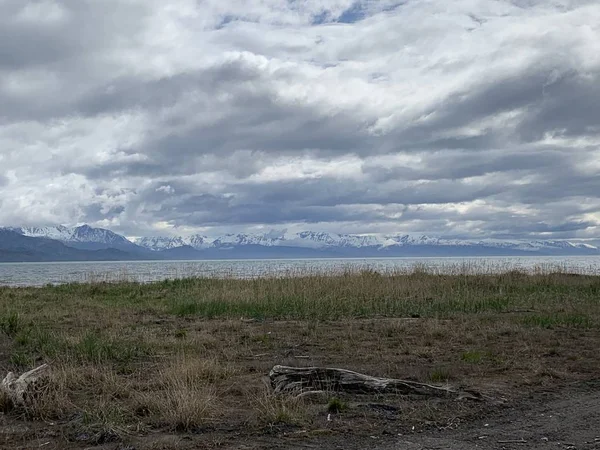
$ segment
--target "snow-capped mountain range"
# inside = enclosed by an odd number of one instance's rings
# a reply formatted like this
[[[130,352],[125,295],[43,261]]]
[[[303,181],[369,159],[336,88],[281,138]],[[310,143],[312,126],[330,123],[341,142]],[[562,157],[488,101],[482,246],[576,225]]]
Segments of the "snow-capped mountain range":
[[[60,226],[34,227],[6,227],[5,229],[12,231],[27,237],[45,238],[59,241],[76,248],[91,249],[103,248],[132,249],[136,247],[133,243],[124,237],[107,229],[99,228],[95,228],[85,225],[73,227]]]
[[[498,240],[494,239],[474,240],[449,239],[424,235],[393,234],[387,235],[365,235],[307,231],[296,233],[273,231],[263,234],[227,234],[212,238],[201,235],[170,237],[147,237],[128,239],[109,230],[82,225],[77,227],[8,227],[3,229],[30,238],[43,238],[59,241],[67,246],[83,250],[97,250],[116,249],[123,253],[122,258],[141,259],[170,259],[292,257],[325,257],[430,256],[436,256],[553,255],[573,255],[600,254],[598,247],[587,243],[556,240]]]
[[[535,251],[543,249],[568,249],[599,250],[591,244],[552,240],[535,240],[529,241],[488,239],[484,240],[469,240],[447,239],[422,235],[363,235],[341,234],[322,232],[306,231],[293,234],[282,233],[278,234],[273,232],[265,234],[227,234],[214,239],[200,235],[194,235],[187,237],[160,237],[140,238],[133,240],[136,244],[153,251],[160,251],[185,246],[189,246],[198,249],[236,247],[251,245],[270,247],[296,247],[317,249],[328,248],[376,248],[383,249],[393,247],[424,246],[434,246],[483,247],[510,249],[516,249],[524,251]]]
[[[60,225],[53,227],[33,227],[7,228],[25,236],[34,237],[43,237],[68,242],[93,242],[111,244],[115,243],[119,244],[129,242],[126,238],[109,230],[98,228],[94,228],[87,225],[83,225],[78,227],[68,227]]]

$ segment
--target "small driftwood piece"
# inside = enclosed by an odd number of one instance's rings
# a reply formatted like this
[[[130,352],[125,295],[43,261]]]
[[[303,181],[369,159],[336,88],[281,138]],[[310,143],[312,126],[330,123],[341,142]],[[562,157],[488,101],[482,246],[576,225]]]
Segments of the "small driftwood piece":
[[[0,384],[0,390],[5,393],[15,406],[25,406],[29,395],[33,394],[42,381],[47,378],[49,366],[44,364],[17,377],[13,372],[9,372]]]
[[[452,397],[459,399],[484,400],[484,396],[476,392],[455,390],[451,388],[437,386],[405,380],[375,377],[339,368],[303,367],[292,367],[277,365],[272,368],[269,374],[271,386],[276,394],[283,393],[298,393],[303,396],[306,391],[338,391],[361,394],[380,393],[394,393],[399,394],[444,397]]]

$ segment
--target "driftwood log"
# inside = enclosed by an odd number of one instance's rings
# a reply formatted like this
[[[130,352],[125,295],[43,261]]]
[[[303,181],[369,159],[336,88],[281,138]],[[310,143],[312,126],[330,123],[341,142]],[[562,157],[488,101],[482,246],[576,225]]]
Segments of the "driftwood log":
[[[301,396],[308,392],[321,391],[329,391],[355,393],[359,394],[388,393],[443,397],[452,397],[458,399],[467,399],[480,401],[486,398],[481,394],[473,391],[455,390],[451,388],[420,383],[406,380],[375,377],[339,368],[305,367],[292,367],[277,365],[272,368],[269,374],[270,382],[275,393],[295,393]]]
[[[9,372],[0,384],[0,389],[11,401],[16,406],[26,406],[28,399],[37,389],[40,385],[48,376],[48,365],[44,364],[17,377],[13,372]]]

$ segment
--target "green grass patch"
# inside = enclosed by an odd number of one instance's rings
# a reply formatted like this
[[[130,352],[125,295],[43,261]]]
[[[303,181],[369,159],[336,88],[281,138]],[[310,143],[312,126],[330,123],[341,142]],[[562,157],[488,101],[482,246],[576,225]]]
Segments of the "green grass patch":
[[[473,364],[478,364],[482,362],[485,356],[483,352],[477,351],[466,351],[468,352],[464,352],[461,356],[461,360],[468,363]]]
[[[99,364],[107,362],[120,363],[128,363],[137,358],[147,356],[151,353],[148,348],[140,343],[134,343],[127,341],[104,337],[100,333],[94,332],[87,332],[70,350],[73,356],[79,360]]]
[[[347,403],[340,399],[336,397],[332,397],[329,401],[327,405],[327,411],[331,413],[339,413],[348,409],[348,407]]]
[[[9,312],[0,317],[0,330],[11,338],[24,328],[24,323],[20,315],[16,312]]]
[[[134,360],[152,354],[151,350],[143,343],[103,336],[100,332],[91,331],[78,338],[67,339],[63,336],[41,327],[30,326],[20,331],[14,338],[15,347],[11,355],[11,363],[24,368],[37,359],[52,359],[75,360],[81,362],[89,362],[97,364],[112,363],[126,364]]]
[[[29,353],[25,351],[21,350],[17,350],[11,354],[9,360],[10,364],[20,369],[25,368],[30,368],[34,363],[35,358]]]
[[[174,334],[175,338],[179,339],[183,339],[187,338],[188,334],[188,331],[185,329],[177,329]]]
[[[60,308],[64,311],[90,305],[102,310],[109,306],[112,311],[146,311],[150,313],[165,313],[179,317],[228,318],[335,320],[347,318],[386,317],[433,317],[446,318],[461,315],[490,314],[522,309],[552,311],[566,305],[577,314],[600,315],[600,277],[588,276],[572,276],[562,273],[542,273],[535,275],[514,272],[492,275],[457,274],[453,275],[436,274],[419,267],[414,271],[385,274],[368,271],[352,273],[295,276],[279,278],[237,279],[229,278],[191,278],[144,284],[131,282],[76,284],[19,289],[0,289],[0,306],[20,305],[20,313],[25,317],[36,316],[39,309]],[[0,320],[0,330],[12,336],[17,335],[24,322],[18,315],[5,314]]]
[[[449,381],[452,377],[450,372],[447,368],[441,367],[437,367],[439,368],[434,368],[429,374],[429,380],[432,382],[437,383],[441,383]]]

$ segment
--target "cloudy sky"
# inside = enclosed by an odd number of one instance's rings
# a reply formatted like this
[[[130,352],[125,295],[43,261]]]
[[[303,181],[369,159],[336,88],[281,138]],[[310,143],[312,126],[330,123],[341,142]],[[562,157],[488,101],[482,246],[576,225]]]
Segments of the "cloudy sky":
[[[110,228],[130,236],[306,229],[354,233],[422,233],[457,237],[600,238],[600,3],[591,0],[0,0],[0,225],[88,224]]]

